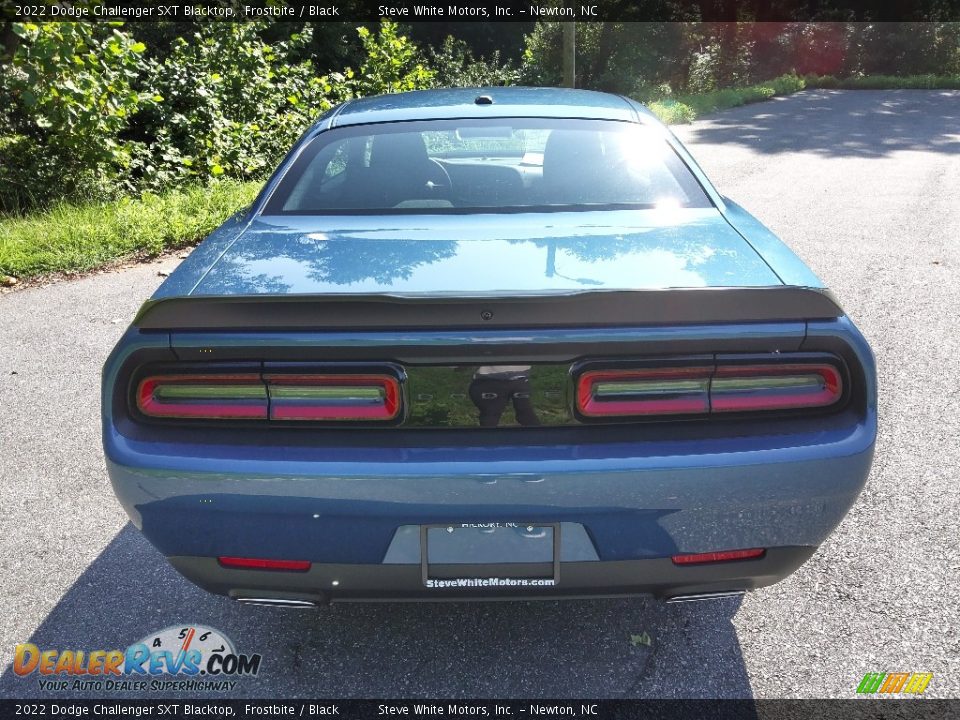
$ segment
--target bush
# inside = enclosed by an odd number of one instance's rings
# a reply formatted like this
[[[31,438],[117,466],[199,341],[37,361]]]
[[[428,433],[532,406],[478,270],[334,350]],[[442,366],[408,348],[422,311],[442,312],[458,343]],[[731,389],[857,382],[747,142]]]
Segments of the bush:
[[[419,51],[391,22],[382,22],[375,33],[364,27],[357,28],[365,56],[360,68],[318,77],[310,61],[297,59],[312,39],[310,26],[285,40],[267,44],[260,38],[270,22],[204,23],[189,41],[178,37],[165,61],[153,64],[146,80],[165,99],[137,118],[146,151],[136,158],[139,186],[156,191],[175,184],[203,182],[222,177],[244,180],[264,178],[317,117],[339,102],[358,96],[418,89],[431,86],[433,75],[421,62]]]
[[[682,102],[668,99],[648,103],[648,108],[663,122],[667,124],[683,124],[690,123],[696,118],[697,114],[692,107]]]
[[[898,78],[899,84],[894,86],[903,89],[960,89],[960,74],[950,75],[932,75],[910,76]]]
[[[954,76],[925,74],[921,75],[895,76],[886,75],[856,76],[838,79],[832,76],[807,76],[805,79],[809,87],[826,88],[853,89],[960,89],[960,75]]]
[[[268,24],[263,22],[229,23],[203,23],[190,39],[177,38],[169,55],[160,63],[153,63],[145,82],[164,99],[136,117],[137,130],[147,149],[136,158],[135,171],[139,186],[155,190],[177,183],[204,181],[222,176],[243,179],[263,177],[321,110],[329,106],[325,95],[330,89],[314,73],[310,62],[293,62],[292,55],[309,40],[309,29],[287,41],[268,45],[258,37]]]
[[[447,36],[439,50],[431,48],[428,52],[427,63],[434,73],[433,82],[434,87],[474,87],[514,85],[520,82],[521,70],[510,63],[501,62],[499,52],[494,52],[489,61],[475,57],[466,42]]]
[[[56,23],[12,23],[13,30],[22,40],[9,63],[0,70],[0,99],[3,109],[4,135],[0,142],[0,209],[9,212],[67,197],[109,197],[118,193],[118,181],[125,173],[137,148],[121,138],[136,110],[158,102],[155,93],[136,87],[143,64],[141,56],[146,47],[108,23]]]
[[[875,76],[840,78],[829,75],[824,76],[787,74],[764,83],[742,88],[731,88],[699,94],[671,96],[668,87],[639,96],[660,119],[669,124],[687,123],[704,114],[792,93],[808,88],[877,89],[960,89],[960,76],[917,75],[911,76]]]
[[[772,88],[774,96],[787,95],[803,90],[806,86],[805,79],[795,74],[784,74],[770,81],[767,85]]]
[[[701,115],[750,103],[766,100],[772,97],[791,94],[806,88],[806,80],[794,74],[781,76],[766,82],[742,88],[730,88],[703,93],[664,98],[665,97],[648,96],[648,106],[662,121],[671,124],[689,123]],[[664,95],[664,89],[659,93]]]
[[[668,81],[678,88],[677,75],[684,72],[680,58],[685,58],[689,50],[683,33],[691,24],[677,23],[609,22],[576,24],[577,59],[576,70],[578,87],[634,95],[639,87],[651,87]],[[522,68],[524,85],[559,85],[562,80],[562,35],[565,22],[538,22],[527,39]]]
[[[59,199],[77,202],[97,200],[225,178],[248,180],[263,178],[316,117],[337,103],[353,97],[433,87],[435,73],[425,65],[419,49],[391,22],[381,22],[374,32],[363,26],[357,29],[364,54],[359,69],[319,76],[309,60],[300,59],[311,39],[311,28],[268,44],[262,38],[271,26],[269,22],[201,23],[190,36],[174,38],[163,61],[144,59],[145,45],[124,32],[120,23],[13,24],[22,41],[9,64],[0,67],[0,154],[0,211],[10,214],[43,207]]]
[[[433,84],[435,73],[424,64],[419,48],[408,38],[398,33],[399,27],[395,22],[382,21],[377,33],[371,33],[369,29],[362,26],[357,28],[366,56],[359,70],[355,75],[348,69],[346,78],[330,75],[345,85],[339,93],[339,99],[361,95],[374,95],[430,88]]]
[[[803,78],[807,87],[828,89],[837,88],[840,86],[839,80],[834,76],[828,75],[820,76],[809,74]]]

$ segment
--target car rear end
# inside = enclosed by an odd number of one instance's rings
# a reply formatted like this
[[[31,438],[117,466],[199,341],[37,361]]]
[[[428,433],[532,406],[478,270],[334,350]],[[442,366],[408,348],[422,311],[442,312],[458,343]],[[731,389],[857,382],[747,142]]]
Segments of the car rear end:
[[[183,575],[202,587],[244,602],[299,607],[339,600],[571,597],[646,594],[672,600],[722,596],[774,583],[800,567],[838,525],[866,482],[877,432],[875,369],[866,341],[812,273],[767,229],[712,188],[677,141],[621,98],[573,91],[496,89],[478,106],[461,91],[365,100],[332,113],[293,151],[250,211],[229,222],[204,242],[147,303],[106,363],[103,381],[103,440],[112,487],[134,523]]]
[[[204,588],[242,600],[286,604],[355,599],[587,596],[650,593],[667,599],[740,592],[780,580],[801,565],[835,528],[858,495],[869,472],[876,428],[874,371],[869,348],[845,316],[707,323],[578,325],[540,328],[486,327],[483,312],[508,317],[526,303],[475,301],[454,311],[477,317],[470,326],[377,328],[381,308],[368,304],[371,328],[292,329],[289,317],[283,330],[154,328],[149,315],[129,331],[106,365],[104,383],[104,440],[113,488],[136,525],[181,573]],[[496,395],[508,396],[495,423],[482,424],[483,403],[497,403]],[[444,316],[443,310],[400,302],[408,316]],[[644,299],[652,307],[672,303],[669,293]],[[191,311],[200,323],[208,310],[200,300]],[[239,303],[237,319],[256,312]],[[222,302],[218,324],[228,324]],[[317,305],[317,316],[337,312]]]

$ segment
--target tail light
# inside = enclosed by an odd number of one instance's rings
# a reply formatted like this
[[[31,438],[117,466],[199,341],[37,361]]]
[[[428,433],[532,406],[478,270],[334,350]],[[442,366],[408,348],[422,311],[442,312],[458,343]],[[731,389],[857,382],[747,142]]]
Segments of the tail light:
[[[673,564],[682,565],[707,564],[752,559],[758,559],[763,557],[766,552],[764,548],[747,549],[691,554],[672,555]]]
[[[574,367],[574,416],[570,420],[592,421],[704,416],[723,414],[836,409],[849,394],[842,361],[829,354],[800,353],[777,356],[705,356],[678,358],[667,364],[626,365],[596,361]],[[186,366],[179,375],[174,365],[157,366],[134,381],[132,403],[143,417],[162,419],[183,419],[294,422],[334,425],[398,424],[403,416],[403,368],[391,364],[251,363],[230,365],[226,363]]]
[[[259,373],[205,374],[152,374],[141,380],[136,388],[135,399],[138,410],[147,417],[174,419],[261,420],[331,422],[388,422],[397,418],[401,410],[400,380],[388,374],[342,373],[263,374]]]
[[[147,377],[139,383],[136,393],[137,408],[146,416],[160,418],[252,419],[266,419],[268,415],[268,398],[267,391],[258,374],[237,374],[233,375],[171,375]]]
[[[388,421],[396,418],[400,410],[400,388],[396,378],[385,375],[269,375],[265,376],[270,400],[270,419],[279,420],[350,421]]]
[[[578,376],[576,393],[577,411],[585,418],[615,418],[787,410],[825,408],[837,404],[843,396],[843,377],[838,366],[827,362],[746,364],[742,362],[721,362],[714,366],[696,367],[586,370]]]
[[[826,364],[792,364],[788,365],[757,365],[719,366],[711,384],[710,396],[712,412],[727,412],[826,407],[837,402],[842,394],[842,382],[840,372],[836,367]]]
[[[585,372],[579,378],[577,400],[579,413],[587,417],[611,417],[707,413],[709,409],[709,385],[712,368],[695,367],[671,369],[607,370]]]

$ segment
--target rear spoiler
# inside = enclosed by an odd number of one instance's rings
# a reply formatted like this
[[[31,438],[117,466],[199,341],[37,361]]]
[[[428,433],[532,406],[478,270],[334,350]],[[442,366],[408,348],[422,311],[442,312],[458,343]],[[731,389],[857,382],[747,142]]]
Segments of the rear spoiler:
[[[231,329],[260,330],[302,330],[487,329],[624,326],[822,320],[844,315],[833,295],[827,289],[785,286],[755,288],[691,288],[625,291],[621,290],[511,296],[377,295],[263,295],[171,297],[147,300],[132,323],[143,330],[208,330]]]

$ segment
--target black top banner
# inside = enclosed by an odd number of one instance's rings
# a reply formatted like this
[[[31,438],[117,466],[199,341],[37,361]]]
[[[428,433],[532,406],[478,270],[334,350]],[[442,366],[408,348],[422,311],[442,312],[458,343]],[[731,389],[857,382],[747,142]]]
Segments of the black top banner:
[[[43,22],[52,21],[247,21],[265,18],[281,22],[371,22],[386,18],[405,23],[424,22],[516,22],[545,21],[576,22],[712,22],[873,21],[960,21],[960,0],[584,0],[575,2],[555,0],[209,0],[66,0],[0,0],[0,18],[7,21]]]

